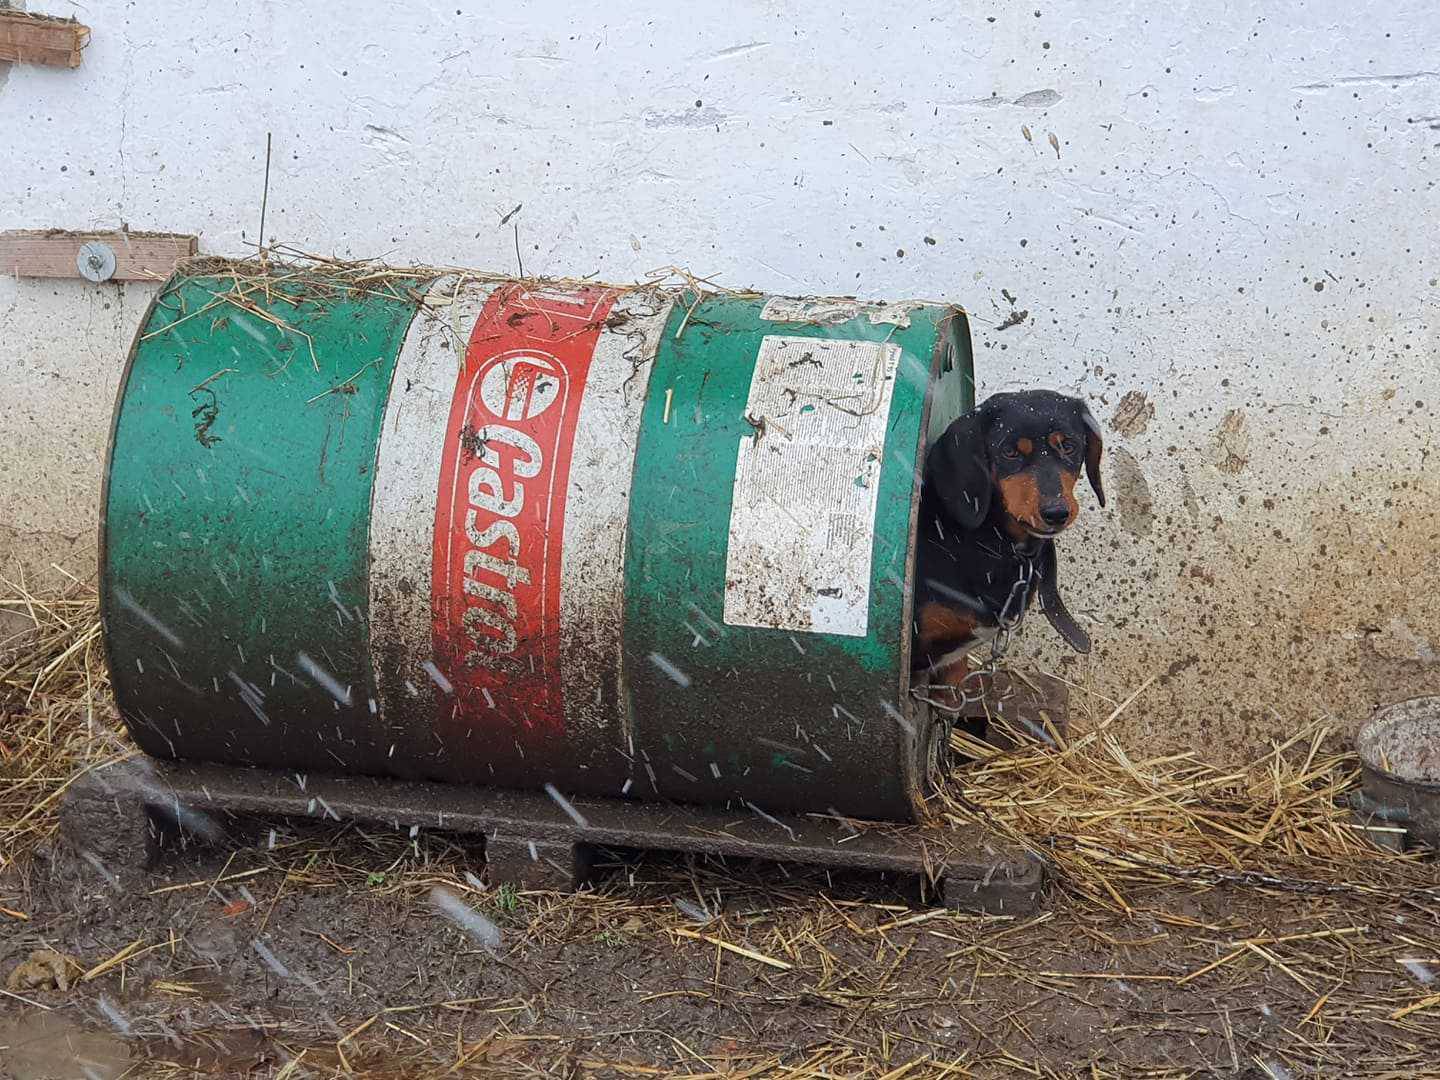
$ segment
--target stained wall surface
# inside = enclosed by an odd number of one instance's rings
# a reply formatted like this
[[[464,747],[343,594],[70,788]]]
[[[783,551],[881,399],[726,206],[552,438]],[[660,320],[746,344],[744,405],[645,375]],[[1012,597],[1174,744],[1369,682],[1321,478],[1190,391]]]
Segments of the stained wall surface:
[[[981,393],[1045,384],[1085,396],[1106,428],[1109,511],[1090,506],[1062,552],[1065,592],[1098,641],[1092,658],[1069,657],[1038,618],[1023,634],[1031,655],[1118,700],[1154,676],[1128,722],[1158,747],[1238,755],[1320,713],[1352,728],[1375,702],[1440,688],[1434,411],[1440,407],[1440,67],[1440,9],[1429,3],[1083,4],[1075,0],[993,5],[758,2],[667,6],[519,1],[504,5],[338,5],[311,0],[225,6],[97,1],[45,7],[91,25],[93,40],[78,71],[0,66],[0,228],[118,228],[199,233],[202,251],[240,255],[256,240],[267,131],[275,139],[267,234],[321,252],[513,270],[630,280],[667,264],[766,291],[954,298],[973,312]],[[92,576],[100,473],[115,385],[150,286],[0,278],[0,562],[41,580],[52,563]]]

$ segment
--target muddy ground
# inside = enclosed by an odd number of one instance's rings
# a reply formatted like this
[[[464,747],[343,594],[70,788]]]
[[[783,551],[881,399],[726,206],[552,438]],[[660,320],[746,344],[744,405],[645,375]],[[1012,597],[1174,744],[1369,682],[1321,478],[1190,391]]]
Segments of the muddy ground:
[[[652,855],[614,865],[594,890],[571,896],[486,887],[481,852],[450,838],[278,821],[273,848],[171,852],[151,877],[118,886],[55,846],[0,883],[0,976],[40,948],[66,956],[73,985],[0,997],[0,1075],[10,1080],[136,1076],[807,1076],[1070,1075],[1440,1076],[1440,1008],[1404,1009],[1440,992],[1440,910],[1422,901],[1200,885],[1137,889],[1107,908],[1055,888],[1038,916],[961,917],[922,905],[908,881]],[[434,902],[439,885],[482,916],[466,928]]]

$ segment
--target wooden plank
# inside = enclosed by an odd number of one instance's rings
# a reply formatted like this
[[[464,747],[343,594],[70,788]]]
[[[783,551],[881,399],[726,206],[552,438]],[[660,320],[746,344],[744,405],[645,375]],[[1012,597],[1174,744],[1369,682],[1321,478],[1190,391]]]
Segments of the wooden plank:
[[[39,48],[27,48],[19,52],[14,52],[0,42],[0,63],[15,61],[41,66],[74,68],[77,54],[57,49]]]
[[[89,43],[90,29],[72,19],[63,19],[31,13],[6,11],[0,13],[0,61],[8,61],[74,68],[80,66],[82,49]]]
[[[135,232],[74,232],[62,230],[15,230],[0,233],[0,273],[24,277],[81,278],[76,262],[81,246],[90,241],[98,241],[107,245],[115,254],[117,268],[109,280],[126,281],[144,280],[161,281],[170,275],[178,262],[197,254],[198,242],[194,235]]]

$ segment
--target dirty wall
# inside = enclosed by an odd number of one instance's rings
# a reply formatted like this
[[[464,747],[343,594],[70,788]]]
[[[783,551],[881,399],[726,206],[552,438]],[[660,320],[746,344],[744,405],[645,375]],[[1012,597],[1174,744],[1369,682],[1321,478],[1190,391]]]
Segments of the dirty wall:
[[[1157,748],[1239,754],[1317,714],[1351,728],[1374,702],[1440,686],[1434,410],[1439,409],[1440,75],[1433,60],[1440,10],[1428,3],[1089,4],[1052,0],[1026,5],[740,3],[688,6],[524,2],[417,9],[304,1],[220,6],[102,1],[45,8],[89,23],[94,36],[78,71],[0,65],[0,228],[116,228],[198,233],[202,252],[243,255],[256,237],[267,131],[275,138],[267,234],[316,251],[505,269],[629,280],[668,264],[766,291],[954,298],[972,310],[981,393],[1045,384],[1086,396],[1107,430],[1109,510],[1090,507],[1062,551],[1064,589],[1098,641],[1092,658],[1065,656],[1039,619],[1023,635],[1029,655],[1117,700],[1154,677],[1127,722]],[[92,576],[100,473],[116,379],[151,286],[7,278],[0,292],[0,563],[41,583],[59,567]]]

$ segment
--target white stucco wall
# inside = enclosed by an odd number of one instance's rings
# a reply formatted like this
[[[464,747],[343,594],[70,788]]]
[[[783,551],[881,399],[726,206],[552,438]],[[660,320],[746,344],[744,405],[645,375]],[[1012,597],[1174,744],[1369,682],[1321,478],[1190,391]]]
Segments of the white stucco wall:
[[[1062,657],[1042,621],[1026,629],[1027,647],[1115,698],[1159,673],[1134,721],[1165,745],[1243,748],[1323,711],[1352,726],[1373,701],[1440,685],[1432,415],[1439,408],[1440,8],[1426,2],[1027,4],[753,2],[673,6],[547,2],[341,5],[315,0],[231,5],[53,1],[46,12],[78,15],[94,32],[79,71],[0,66],[0,228],[117,227],[199,233],[203,251],[240,255],[256,234],[266,131],[275,133],[268,233],[318,252],[515,269],[515,234],[498,220],[515,208],[526,271],[629,280],[671,263],[730,284],[778,291],[953,298],[973,311],[981,391],[1045,384],[1085,395],[1107,425],[1130,394],[1109,440],[1110,511],[1088,512],[1062,554],[1071,606],[1098,619],[1094,658]],[[0,278],[0,559],[91,574],[99,473],[115,382],[148,288]]]

